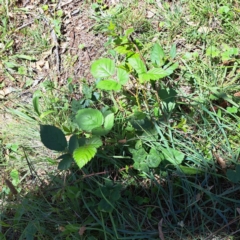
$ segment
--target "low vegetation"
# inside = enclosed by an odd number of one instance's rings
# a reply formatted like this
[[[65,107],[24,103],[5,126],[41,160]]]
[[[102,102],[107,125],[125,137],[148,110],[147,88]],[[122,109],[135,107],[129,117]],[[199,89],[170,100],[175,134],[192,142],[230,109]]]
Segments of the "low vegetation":
[[[83,2],[78,6],[71,2],[50,3],[30,5],[0,0],[1,21],[0,26],[0,64],[1,138],[1,170],[2,180],[0,184],[1,207],[0,222],[0,239],[9,239],[167,239],[238,239],[240,212],[240,60],[240,6],[238,1],[165,1],[137,0]],[[89,32],[102,39],[101,56],[91,58],[87,40],[76,47],[69,47],[68,42],[73,40],[67,32],[68,16],[85,16],[82,12],[88,12],[89,22],[94,22],[85,33]],[[75,75],[76,64],[80,58],[77,54],[82,54],[90,60],[89,77]],[[34,15],[34,20],[26,24],[25,20]]]

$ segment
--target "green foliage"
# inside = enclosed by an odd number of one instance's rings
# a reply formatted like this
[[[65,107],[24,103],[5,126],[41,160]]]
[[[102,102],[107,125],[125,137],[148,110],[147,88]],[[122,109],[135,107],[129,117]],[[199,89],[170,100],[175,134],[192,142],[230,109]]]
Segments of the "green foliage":
[[[54,126],[46,125],[41,125],[40,128],[40,132],[41,140],[46,147],[52,150],[57,151],[65,151],[65,150],[67,146],[67,142],[63,132],[58,128]]]
[[[25,106],[13,107],[7,111],[28,123],[40,123],[40,136],[44,145],[58,153],[58,171],[68,170],[64,175],[51,168],[44,169],[49,173],[46,185],[41,185],[41,191],[33,192],[32,188],[26,190],[25,178],[29,182],[28,174],[30,168],[31,179],[41,171],[33,171],[34,166],[47,165],[38,163],[38,154],[31,158],[15,158],[24,143],[10,141],[0,138],[8,159],[6,168],[15,167],[9,171],[11,181],[21,195],[21,204],[10,201],[10,206],[4,205],[0,225],[0,239],[139,239],[159,239],[160,232],[172,232],[170,238],[177,239],[214,238],[207,228],[216,233],[222,225],[229,225],[224,234],[228,238],[236,233],[239,227],[238,220],[231,224],[227,224],[235,219],[240,202],[237,195],[239,180],[239,139],[240,133],[239,120],[239,50],[238,37],[239,9],[233,4],[204,1],[175,1],[174,5],[163,1],[160,10],[157,1],[124,1],[116,6],[106,5],[103,0],[98,0],[93,6],[98,27],[108,35],[105,58],[93,61],[91,68],[92,76],[97,80],[89,85],[82,78],[68,77],[66,86],[58,86],[58,80],[47,79],[42,84],[43,91],[37,90],[33,95],[33,111]],[[3,56],[2,63],[5,75],[10,74],[12,81],[17,76],[26,77],[31,69],[26,64],[40,59],[26,50],[14,53],[17,41],[18,29],[13,27],[15,11],[10,11],[2,17],[0,28],[1,38],[0,51]],[[42,5],[42,9],[51,16],[51,30],[55,31],[57,38],[61,38],[64,12],[60,8],[52,10],[52,5]],[[219,160],[226,162],[226,172],[219,169]],[[54,157],[45,157],[46,164],[55,164]],[[152,28],[145,29],[152,20],[157,31],[150,32]],[[5,29],[14,31],[14,40],[6,33]],[[24,141],[30,137],[36,150],[35,139],[25,134]],[[159,221],[159,213],[164,223],[162,231]],[[78,47],[85,51],[85,44],[81,43]],[[155,14],[148,19],[144,18],[151,12]],[[234,184],[234,188],[229,188],[229,180]],[[45,31],[40,36],[49,38]],[[213,157],[213,148],[219,153]],[[50,215],[54,222],[46,221]],[[7,135],[12,135],[13,131],[6,131]],[[3,186],[3,198],[7,187]],[[15,165],[22,162],[18,170]],[[160,13],[162,22],[157,21]],[[34,51],[38,51],[38,41]],[[38,179],[45,177],[41,173]],[[70,219],[73,214],[78,217]],[[221,235],[218,239],[226,239]],[[62,57],[65,51],[60,51]],[[7,56],[12,52],[13,56]]]
[[[143,149],[145,148],[141,148],[139,149],[129,149],[133,156],[132,157],[134,161],[134,163],[133,167],[138,170],[145,172],[149,172],[149,168],[154,168],[158,167],[161,161],[164,160],[162,153],[153,148],[150,149],[149,153],[148,153]]]
[[[94,61],[91,67],[91,71],[92,75],[96,78],[104,78],[111,77],[115,72],[115,63],[110,59],[105,59],[107,58],[103,59],[102,59]],[[96,86],[98,88],[102,90],[106,90],[109,91],[113,90],[116,91],[120,90],[122,85],[126,84],[128,80],[128,73],[123,69],[117,69],[117,81],[115,80],[108,79],[99,81]]]
[[[61,170],[66,170],[70,168],[73,161],[73,158],[71,154],[67,153],[68,154],[64,154],[57,158],[60,159],[61,159],[61,160],[58,165],[58,169]]]
[[[236,184],[237,183],[239,183],[240,179],[240,164],[239,166],[237,163],[236,168],[235,170],[229,169],[227,170],[226,175],[228,179],[232,182]]]
[[[111,213],[114,209],[115,203],[120,199],[121,195],[122,186],[117,184],[116,185],[111,182],[112,181],[106,180],[104,185],[99,187],[94,193],[97,196],[101,198],[101,200],[98,205],[98,209],[103,212],[106,212]]]
[[[62,155],[57,159],[61,159],[57,169],[64,170],[70,168],[73,158],[80,169],[83,167],[96,155],[98,149],[102,144],[102,140],[97,136],[102,136],[107,134],[112,128],[114,124],[114,114],[110,112],[106,113],[105,117],[99,110],[87,108],[88,109],[81,109],[77,112],[76,117],[76,121],[81,131],[86,132],[92,132],[93,135],[89,137],[84,136],[80,137],[74,134],[71,136],[68,145],[64,133],[58,128],[54,126],[46,125],[41,125],[41,129],[40,132],[41,140],[46,147],[52,150],[64,152],[68,152]]]
[[[114,74],[115,70],[115,65],[113,61],[110,59],[104,58],[94,61],[94,62],[91,66],[91,71],[92,75],[96,78],[101,78],[108,77]]]
[[[103,123],[104,119],[102,114],[100,111],[93,109],[83,109],[79,110],[76,116],[76,120],[78,125],[83,131],[87,131],[88,132],[94,129],[95,128],[100,127]]]
[[[221,58],[221,61],[224,62],[232,60],[234,60],[234,58],[238,56],[239,52],[239,50],[238,48],[234,48],[230,47],[226,44],[224,44],[222,48],[221,46],[221,49],[216,47],[217,46],[212,46],[208,47],[206,51],[206,55],[211,57],[214,58]]]

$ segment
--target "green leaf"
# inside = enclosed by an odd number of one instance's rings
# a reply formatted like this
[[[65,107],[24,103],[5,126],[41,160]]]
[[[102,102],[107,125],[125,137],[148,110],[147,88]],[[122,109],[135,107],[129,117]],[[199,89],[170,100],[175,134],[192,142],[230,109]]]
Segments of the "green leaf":
[[[65,150],[67,146],[67,142],[63,132],[58,128],[54,126],[46,125],[40,125],[40,134],[42,143],[48,148],[52,150],[59,151],[63,151]]]
[[[114,74],[115,70],[115,65],[113,60],[107,58],[104,58],[94,61],[92,65],[91,66],[91,71],[92,75],[96,78],[101,78],[108,77]]]
[[[114,48],[115,51],[120,54],[133,54],[135,53],[131,50],[132,48],[130,44],[126,45],[121,45]]]
[[[146,73],[142,74],[141,73],[141,78],[146,81],[153,80],[158,80],[165,77],[169,75],[168,72],[165,72],[167,71],[161,68],[153,68],[151,69]]]
[[[142,74],[147,72],[147,71],[146,67],[143,61],[138,57],[136,58],[129,58],[128,61],[131,66],[135,69],[138,74]]]
[[[16,109],[9,108],[8,110],[7,108],[7,112],[9,112],[16,115],[21,118],[25,120],[25,121],[34,122],[36,121],[34,119],[30,117],[26,114]]]
[[[109,193],[109,199],[111,203],[113,203],[117,201],[121,198],[121,191],[122,187],[121,185],[117,185],[115,186],[111,189],[108,189]]]
[[[186,166],[181,165],[179,166],[181,170],[181,171],[187,175],[194,175],[202,173],[202,171],[198,169]]]
[[[148,154],[147,153],[144,149],[145,148],[140,148],[142,149],[136,149],[138,150],[133,149],[129,149],[129,150],[132,154],[133,155],[132,157],[135,163],[139,163],[144,162]]]
[[[90,145],[88,146],[92,145],[90,146],[97,148],[101,146],[102,146],[102,140],[98,137],[94,137],[86,139],[86,145]]]
[[[127,37],[134,32],[134,28],[128,28],[130,29],[126,29],[125,34],[126,38]]]
[[[39,116],[40,116],[39,105],[39,97],[34,97],[33,100],[33,106],[35,111],[38,115]]]
[[[13,169],[10,173],[10,175],[12,179],[12,184],[15,186],[17,186],[19,183],[20,182],[19,175],[18,171],[15,169]]]
[[[172,74],[174,71],[175,70],[177,69],[179,65],[177,64],[179,63],[175,63],[173,64],[169,67],[166,69],[164,70],[167,72],[168,76]]]
[[[165,56],[166,57],[164,52],[160,45],[158,43],[154,44],[154,45],[152,49],[151,55],[150,57],[153,64],[157,64],[159,66],[163,66],[165,61],[164,58],[165,60]]]
[[[161,103],[161,107],[163,111],[169,113],[175,108],[176,104],[176,99],[177,93],[174,89],[170,88],[163,88],[157,92],[162,101]]]
[[[20,54],[22,55],[18,54],[16,55],[14,55],[14,57],[18,57],[17,58],[31,61],[36,61],[37,59],[36,58],[32,56],[24,55]]]
[[[231,57],[229,53],[230,52],[223,52],[221,55],[223,63],[225,61],[227,61],[231,59]]]
[[[121,89],[121,84],[120,84],[114,80],[103,80],[99,82],[98,83],[96,86],[98,88],[102,90],[107,90],[111,91],[112,90],[117,91]]]
[[[219,57],[220,53],[220,50],[214,46],[209,46],[211,47],[207,48],[206,53],[206,55],[212,57],[212,58]]]
[[[158,93],[158,94],[162,101],[166,103],[170,103],[170,102],[174,103],[176,102],[177,92],[172,88],[163,88],[159,90]]]
[[[39,116],[41,115],[40,111],[39,102],[39,97],[41,97],[41,95],[42,95],[40,90],[38,90],[34,92],[33,97],[33,106],[35,111],[38,115]]]
[[[13,68],[18,68],[19,66],[19,65],[13,62],[4,62],[6,61],[3,62],[6,68],[15,69]]]
[[[164,155],[166,159],[167,160],[173,164],[173,165],[177,165],[181,164],[184,159],[185,155],[181,152],[175,149],[170,148],[166,149],[165,150],[163,147],[162,152]]]
[[[109,132],[112,128],[114,124],[114,113],[111,113],[107,115],[106,116],[104,120],[104,126],[102,127],[103,126],[96,128],[95,127],[92,131],[92,134],[95,135],[99,136],[103,136],[109,133]]]
[[[66,170],[70,168],[73,161],[73,159],[71,155],[69,154],[65,154],[61,156],[57,159],[63,159],[59,162],[58,167],[58,169],[61,170]]]
[[[170,51],[170,55],[171,59],[174,59],[176,56],[177,51],[176,48],[176,44],[173,44],[171,47]]]
[[[27,70],[24,66],[20,66],[18,69],[18,73],[21,75],[26,75],[27,74]]]
[[[240,165],[236,165],[236,169],[235,171],[230,169],[227,170],[226,175],[229,180],[234,183],[236,183],[240,182]]]
[[[40,119],[42,119],[49,115],[50,114],[56,112],[53,110],[49,110],[44,112],[40,115]]]
[[[227,109],[227,112],[232,113],[237,113],[238,112],[238,108],[234,106],[232,107],[227,107],[226,111]]]
[[[147,114],[141,111],[136,111],[135,109],[134,114],[134,118],[137,120],[142,120],[146,118],[147,116]]]
[[[133,167],[137,170],[145,172],[149,172],[149,168],[147,163],[145,162],[140,162],[142,163],[136,162],[133,164]]]
[[[100,211],[109,213],[113,211],[114,207],[110,202],[105,200],[106,199],[101,199],[101,200],[98,205],[98,210]]]
[[[104,123],[104,127],[105,129],[110,131],[112,128],[114,124],[114,113],[112,113],[108,114],[105,118]]]
[[[98,128],[94,128],[92,131],[92,134],[98,136],[104,136],[108,134],[109,132],[110,131],[102,127],[96,127]]]
[[[120,84],[123,85],[127,83],[129,79],[129,74],[124,69],[118,68],[117,71],[117,77]]]
[[[95,155],[97,151],[97,150],[94,146],[88,145],[84,145],[86,146],[82,146],[76,149],[73,154],[74,159],[78,166],[80,168],[84,167]]]
[[[229,50],[229,54],[232,55],[237,56],[239,53],[239,49],[237,48],[230,48]]]
[[[40,225],[39,220],[38,222],[35,218],[35,220],[29,221],[27,225],[21,235],[20,237],[19,235],[19,239],[34,240],[34,236],[35,236],[38,230],[38,226]]]
[[[103,123],[104,119],[102,114],[99,110],[93,109],[81,109],[77,112],[76,119],[77,123],[82,130],[86,131],[90,131],[95,128],[98,127],[100,127]]]
[[[74,151],[74,150],[79,147],[78,139],[76,135],[72,135],[70,138],[69,143],[69,151],[72,155]]]
[[[147,161],[148,167],[153,168],[154,168],[158,167],[162,159],[161,158],[161,153],[155,149],[151,148],[151,149],[148,156],[147,157]]]

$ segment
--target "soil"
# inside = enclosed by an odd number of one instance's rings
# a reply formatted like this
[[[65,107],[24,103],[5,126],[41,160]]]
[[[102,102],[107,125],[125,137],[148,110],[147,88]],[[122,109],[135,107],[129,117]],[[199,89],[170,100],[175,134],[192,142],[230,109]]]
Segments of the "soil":
[[[4,72],[3,66],[0,62],[0,84],[4,84],[0,89],[0,146],[2,149],[0,154],[1,158],[7,159],[11,151],[3,148],[6,144],[14,142],[27,145],[31,144],[24,135],[29,135],[31,131],[36,131],[39,127],[37,122],[34,124],[29,124],[19,118],[14,116],[6,111],[9,108],[17,109],[19,105],[26,106],[31,106],[33,93],[37,90],[42,82],[47,79],[53,81],[59,86],[65,85],[68,78],[73,78],[73,83],[85,79],[89,84],[94,80],[90,73],[90,67],[92,62],[101,56],[104,56],[104,44],[106,40],[105,36],[99,34],[95,34],[92,29],[94,25],[94,20],[90,18],[92,9],[91,11],[90,3],[85,3],[86,1],[64,0],[59,2],[61,6],[58,8],[63,10],[61,30],[61,34],[56,40],[56,32],[53,32],[49,22],[45,21],[43,36],[49,35],[49,43],[52,47],[41,53],[36,55],[36,61],[28,62],[29,66],[28,70],[29,74],[28,79],[31,79],[31,84],[27,84],[27,79],[15,72],[11,72],[13,79],[7,76]],[[32,11],[35,14],[26,14],[24,13],[13,15],[11,20],[18,24],[18,28],[36,28],[35,20],[36,14],[45,14],[41,8],[43,1],[26,0],[18,2],[18,7],[23,7]],[[14,42],[14,52],[8,54],[10,56],[19,53],[26,43],[22,35],[17,32],[12,35]],[[46,155],[46,149],[44,152],[40,139],[39,134],[33,134],[36,138],[35,146],[42,148],[42,152]],[[49,163],[40,163],[40,170],[48,168]],[[45,1],[44,4],[49,4],[49,9],[56,7],[49,1]],[[19,126],[24,127],[22,134],[18,134]],[[0,174],[5,175],[5,167],[1,167]],[[2,177],[0,184],[0,190],[4,183]],[[49,10],[49,15],[54,13]],[[35,155],[37,160],[40,156]]]

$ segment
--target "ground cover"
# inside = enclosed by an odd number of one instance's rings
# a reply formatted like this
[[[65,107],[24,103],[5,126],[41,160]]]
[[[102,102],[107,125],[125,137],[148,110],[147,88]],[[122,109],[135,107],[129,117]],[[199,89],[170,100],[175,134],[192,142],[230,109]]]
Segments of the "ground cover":
[[[240,117],[239,110],[240,82],[239,58],[240,40],[239,36],[240,8],[238,1],[125,1],[91,1],[27,2],[0,1],[1,22],[0,27],[1,38],[0,49],[1,153],[1,196],[0,239],[239,239],[239,187]]]

